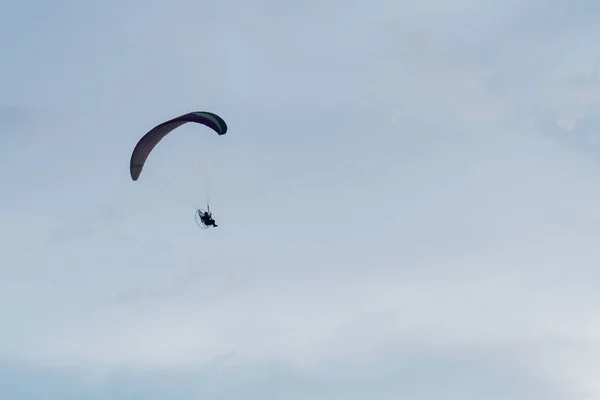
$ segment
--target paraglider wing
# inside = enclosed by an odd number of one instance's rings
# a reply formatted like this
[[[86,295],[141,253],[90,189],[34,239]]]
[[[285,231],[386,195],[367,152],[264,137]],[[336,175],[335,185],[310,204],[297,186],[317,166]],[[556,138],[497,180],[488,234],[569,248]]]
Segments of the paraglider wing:
[[[172,131],[182,125],[189,122],[193,122],[205,125],[213,130],[219,135],[224,135],[227,131],[227,125],[223,119],[214,113],[208,112],[192,112],[175,118],[160,124],[155,127],[142,137],[137,144],[131,156],[130,163],[130,175],[133,180],[137,181],[141,173],[146,160],[153,149],[162,139]]]

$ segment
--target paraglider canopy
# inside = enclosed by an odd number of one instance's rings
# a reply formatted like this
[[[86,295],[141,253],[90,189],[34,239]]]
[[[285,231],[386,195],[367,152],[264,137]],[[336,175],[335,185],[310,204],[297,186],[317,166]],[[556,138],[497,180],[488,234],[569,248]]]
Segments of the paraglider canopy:
[[[149,155],[157,144],[167,135],[175,129],[184,124],[190,122],[198,123],[209,127],[219,135],[225,135],[228,129],[226,122],[218,115],[210,112],[198,111],[185,114],[162,123],[153,128],[140,139],[132,153],[130,161],[130,175],[133,180],[137,181],[141,173],[145,163]]]

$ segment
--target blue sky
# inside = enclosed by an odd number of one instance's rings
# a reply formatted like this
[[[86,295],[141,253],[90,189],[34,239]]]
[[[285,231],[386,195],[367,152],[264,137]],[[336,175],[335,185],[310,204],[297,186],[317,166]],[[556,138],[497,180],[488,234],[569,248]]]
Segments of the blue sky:
[[[483,0],[246,2],[242,1],[31,1],[5,1],[0,8],[2,63],[0,67],[0,238],[3,244],[0,254],[0,392],[9,399],[338,399],[600,399],[600,296],[598,292],[600,249],[600,136],[600,54],[598,48],[600,3],[589,1]],[[137,183],[129,178],[128,159],[137,140],[156,123],[193,110],[217,111],[229,123],[229,135],[216,139],[195,127],[185,127],[159,145]],[[193,151],[196,145],[221,145],[208,187],[200,182]],[[220,228],[204,231],[193,224],[194,207],[202,207],[207,193]]]

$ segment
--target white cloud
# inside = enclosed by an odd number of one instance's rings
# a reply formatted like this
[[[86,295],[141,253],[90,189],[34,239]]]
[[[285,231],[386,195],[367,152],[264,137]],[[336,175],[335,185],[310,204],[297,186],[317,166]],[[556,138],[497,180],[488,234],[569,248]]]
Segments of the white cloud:
[[[0,355],[35,365],[112,371],[185,370],[226,357],[228,365],[259,369],[270,363],[287,365],[308,376],[366,376],[392,367],[407,350],[419,355],[484,354],[482,364],[501,364],[539,386],[558,384],[569,396],[600,396],[595,358],[598,346],[597,245],[599,213],[598,166],[575,149],[561,146],[579,141],[582,121],[597,116],[598,91],[591,48],[595,32],[580,9],[568,11],[582,23],[562,27],[562,2],[428,2],[410,5],[381,1],[369,5],[322,3],[310,7],[268,4],[213,10],[214,21],[194,2],[180,2],[186,11],[152,2],[144,10],[126,9],[127,24],[107,10],[95,10],[114,26],[105,40],[82,23],[53,35],[43,54],[49,57],[55,51],[67,58],[48,62],[46,70],[14,57],[10,70],[38,71],[28,86],[13,93],[44,103],[53,95],[52,107],[70,109],[69,119],[35,131],[29,146],[13,147],[1,175],[8,193],[3,199],[1,238],[9,249],[0,255],[4,278],[0,287],[0,313],[4,321]],[[196,229],[186,204],[178,203],[150,178],[136,185],[128,180],[127,161],[135,140],[157,121],[189,107],[220,109],[231,126],[215,208],[220,228],[205,232]],[[73,56],[72,47],[93,37],[97,42],[95,59]],[[174,170],[184,162],[166,163],[174,147],[164,146],[154,165]],[[547,121],[565,130],[570,141],[555,141]],[[41,47],[34,33],[26,46]],[[69,42],[58,42],[55,36],[68,35]],[[199,201],[191,184],[192,205]],[[197,178],[180,171],[181,180]],[[179,28],[166,29],[165,20]]]

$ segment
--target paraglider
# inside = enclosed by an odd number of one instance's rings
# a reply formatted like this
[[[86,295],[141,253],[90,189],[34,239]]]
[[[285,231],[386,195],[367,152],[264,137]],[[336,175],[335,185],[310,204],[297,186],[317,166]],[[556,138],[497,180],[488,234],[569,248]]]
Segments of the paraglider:
[[[213,217],[209,206],[207,206],[207,210],[206,211],[201,209],[196,210],[196,222],[199,227],[203,229],[206,229],[212,226],[214,227],[218,227]]]
[[[205,125],[215,131],[218,135],[222,135],[226,134],[228,128],[226,122],[219,116],[210,112],[191,112],[162,123],[156,126],[142,137],[137,144],[131,156],[130,165],[130,175],[133,180],[137,181],[141,173],[145,163],[149,155],[158,143],[167,135],[175,129],[184,124],[189,122],[193,122]]]
[[[218,115],[212,112],[200,111],[185,114],[164,122],[154,127],[141,138],[136,145],[132,153],[130,161],[130,174],[133,181],[137,181],[141,174],[145,164],[150,154],[161,140],[177,128],[189,122],[201,124],[211,129],[220,136],[226,134],[228,129],[226,122]],[[211,226],[217,227],[208,206],[207,211],[196,209],[196,221],[200,227],[207,228]]]

